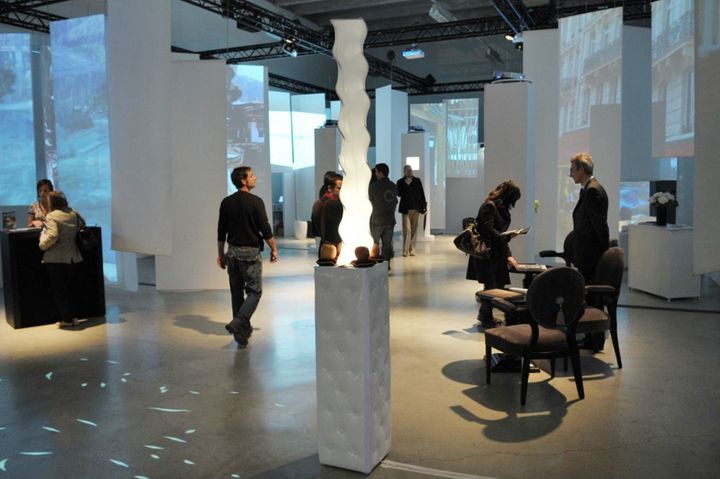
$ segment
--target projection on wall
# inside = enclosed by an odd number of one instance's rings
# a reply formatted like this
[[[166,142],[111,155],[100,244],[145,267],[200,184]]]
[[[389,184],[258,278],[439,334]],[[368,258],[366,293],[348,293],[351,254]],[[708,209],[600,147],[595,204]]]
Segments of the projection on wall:
[[[50,25],[51,51],[52,98],[46,105],[55,115],[46,114],[46,118],[55,118],[55,123],[46,125],[47,144],[54,135],[56,143],[57,166],[55,180],[56,186],[65,193],[71,206],[79,211],[89,224],[97,224],[102,227],[103,239],[104,272],[107,281],[117,282],[116,256],[110,248],[111,226],[111,182],[105,42],[105,15],[98,15],[54,22]]]
[[[579,152],[590,151],[591,121],[593,108],[602,105],[620,104],[622,92],[622,7],[560,19],[560,68],[558,165],[557,232],[557,244],[562,244],[566,234],[572,230],[572,212],[577,201],[580,190],[569,177],[570,158]],[[596,172],[602,183],[602,158],[596,158]]]
[[[0,150],[2,157],[0,161],[0,204],[17,205],[28,205],[35,200],[36,172],[34,138],[30,34],[0,34]],[[17,225],[25,227],[26,211],[16,211]]]
[[[428,134],[429,150],[432,168],[431,176],[434,189],[431,220],[431,228],[445,229],[445,216],[446,198],[445,189],[446,185],[447,131],[447,109],[445,103],[410,104],[410,125],[422,128]]]
[[[652,60],[653,144],[652,153],[654,157],[688,157],[694,155],[695,77],[694,52],[694,19],[693,0],[659,0],[652,3]]]
[[[231,194],[237,190],[230,180],[230,174],[233,169],[240,166],[251,166],[260,162],[265,158],[265,150],[266,146],[265,137],[266,132],[265,117],[265,71],[263,66],[239,65],[228,65],[227,72],[228,109],[227,116],[227,156],[228,190]]]
[[[292,167],[293,163],[292,130],[292,126],[290,112],[290,94],[285,92],[269,91],[269,128],[270,150],[270,161],[272,165]]]
[[[453,99],[444,101],[447,114],[447,153],[446,176],[450,178],[476,178],[478,173],[478,132],[479,102],[477,98],[470,99]]]
[[[295,95],[291,96],[291,108],[293,148],[293,165],[294,169],[298,169],[315,166],[315,129],[323,126],[326,120],[325,95],[321,94]]]

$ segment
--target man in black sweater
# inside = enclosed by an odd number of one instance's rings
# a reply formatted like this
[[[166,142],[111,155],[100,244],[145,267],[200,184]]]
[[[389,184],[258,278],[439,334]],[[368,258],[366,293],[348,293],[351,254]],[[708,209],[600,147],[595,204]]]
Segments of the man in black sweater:
[[[400,200],[399,210],[403,217],[403,256],[414,256],[416,253],[416,241],[419,216],[426,213],[427,204],[421,180],[413,175],[412,168],[409,164],[404,167],[404,176],[397,181],[397,189]]]
[[[217,263],[220,268],[227,269],[231,294],[233,320],[224,327],[232,334],[240,346],[246,346],[252,333],[251,318],[258,305],[262,292],[262,259],[263,239],[271,249],[270,261],[274,263],[278,260],[278,252],[262,199],[250,193],[257,180],[250,167],[244,166],[233,169],[230,180],[238,188],[237,192],[223,199],[220,206],[218,226],[218,250]],[[224,243],[229,244],[226,252]]]

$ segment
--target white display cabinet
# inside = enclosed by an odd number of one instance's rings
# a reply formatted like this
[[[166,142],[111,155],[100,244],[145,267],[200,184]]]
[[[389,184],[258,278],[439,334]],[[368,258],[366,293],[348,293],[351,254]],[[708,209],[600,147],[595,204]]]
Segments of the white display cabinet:
[[[693,274],[693,229],[688,227],[658,226],[651,224],[629,225],[629,246],[632,253],[629,260],[628,273],[628,285],[630,289],[642,291],[669,299],[700,297],[700,288],[701,276]]]

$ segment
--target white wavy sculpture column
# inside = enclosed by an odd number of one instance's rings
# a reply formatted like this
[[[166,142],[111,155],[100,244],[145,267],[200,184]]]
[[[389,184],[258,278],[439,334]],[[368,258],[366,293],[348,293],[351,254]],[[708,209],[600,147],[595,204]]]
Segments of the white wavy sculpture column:
[[[386,265],[380,264],[369,268],[315,267],[315,295],[317,426],[318,456],[321,464],[368,473],[390,452],[392,427],[388,276]],[[364,124],[370,102],[364,91],[364,81],[368,68],[361,51],[367,28],[362,20],[333,20],[336,42],[333,50],[339,64],[338,93],[343,102],[340,117],[340,129],[343,135],[340,161],[346,176],[341,193],[345,211],[340,230],[345,246],[346,258],[350,258],[357,245],[370,246],[369,221],[371,206],[367,197],[369,173],[365,158],[370,137]]]
[[[340,197],[344,207],[344,214],[338,230],[344,243],[337,265],[348,265],[354,258],[354,249],[359,246],[372,247],[372,238],[369,231],[369,221],[372,209],[368,196],[368,186],[370,179],[370,170],[367,164],[367,154],[370,138],[366,125],[370,102],[365,90],[365,82],[368,71],[368,64],[363,53],[363,47],[367,32],[367,26],[361,18],[349,20],[331,20],[335,33],[333,53],[338,65],[338,77],[336,85],[336,91],[341,101],[339,128],[342,138],[339,162],[345,176]]]

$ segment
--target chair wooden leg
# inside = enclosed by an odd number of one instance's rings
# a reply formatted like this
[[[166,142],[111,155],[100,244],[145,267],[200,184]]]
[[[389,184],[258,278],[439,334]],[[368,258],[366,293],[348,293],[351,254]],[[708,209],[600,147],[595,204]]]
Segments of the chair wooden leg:
[[[579,354],[579,350],[576,345],[571,351],[571,358],[573,371],[577,389],[580,399],[584,399],[584,390],[582,376]]]
[[[550,360],[551,378],[555,378],[556,366],[555,358],[551,358]]]
[[[564,372],[567,372],[568,370],[568,357],[566,356],[564,357],[563,358],[563,362]]]
[[[485,357],[486,377],[486,384],[490,384],[491,378],[491,348],[486,341],[485,353]]]
[[[618,370],[622,368],[622,362],[621,358],[618,338],[617,329],[612,327],[610,331],[614,350],[618,366]]]
[[[529,379],[529,375],[530,357],[525,354],[522,358],[521,388],[521,405],[525,406],[526,402],[527,391]]]

